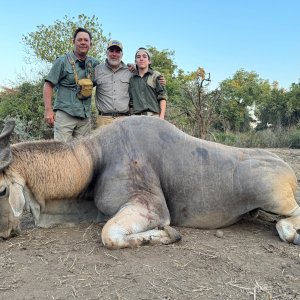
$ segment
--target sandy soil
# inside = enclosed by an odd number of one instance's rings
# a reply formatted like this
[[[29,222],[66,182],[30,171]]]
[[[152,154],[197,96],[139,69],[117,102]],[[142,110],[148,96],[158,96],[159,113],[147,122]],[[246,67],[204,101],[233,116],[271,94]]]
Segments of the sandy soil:
[[[222,230],[224,236],[218,237],[215,230],[199,230],[177,227],[183,238],[181,242],[166,246],[144,246],[138,249],[108,250],[103,247],[100,241],[101,226],[95,224],[72,227],[61,226],[49,229],[34,228],[29,216],[25,217],[23,224],[24,230],[20,236],[4,241],[0,241],[0,299],[162,299],[249,299],[258,300],[283,299],[300,299],[300,247],[281,242],[275,230],[276,217],[262,213],[254,220],[247,218],[232,226]],[[300,150],[270,149],[291,164],[300,180]],[[300,190],[297,195],[297,199],[300,204]]]

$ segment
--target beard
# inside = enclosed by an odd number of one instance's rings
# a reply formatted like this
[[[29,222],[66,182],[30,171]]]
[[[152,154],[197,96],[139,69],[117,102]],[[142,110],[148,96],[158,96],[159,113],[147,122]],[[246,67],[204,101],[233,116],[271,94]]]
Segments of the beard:
[[[115,59],[107,58],[107,60],[110,66],[114,67],[118,67],[119,66],[121,62],[121,58],[117,59]]]

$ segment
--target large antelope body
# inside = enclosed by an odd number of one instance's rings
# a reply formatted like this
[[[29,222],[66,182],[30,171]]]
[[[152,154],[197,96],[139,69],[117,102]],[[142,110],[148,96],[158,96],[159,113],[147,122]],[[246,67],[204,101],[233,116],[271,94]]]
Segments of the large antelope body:
[[[90,210],[97,208],[99,214],[107,220],[102,231],[102,241],[106,247],[113,249],[159,243],[167,244],[180,240],[180,234],[169,225],[209,229],[225,227],[234,223],[246,213],[258,209],[284,216],[276,225],[280,238],[286,242],[300,244],[300,237],[297,231],[300,227],[300,209],[295,199],[297,181],[294,172],[283,160],[271,153],[257,149],[246,149],[231,147],[194,138],[182,132],[174,126],[155,117],[127,117],[97,131],[89,137],[75,141],[69,144],[51,141],[28,142],[10,145],[9,139],[14,127],[13,121],[7,123],[0,136],[0,237],[7,238],[18,230],[18,225],[25,206],[29,206],[38,225],[43,215],[48,211],[48,220],[51,224],[51,212],[68,215],[68,205],[85,198],[94,199]]]

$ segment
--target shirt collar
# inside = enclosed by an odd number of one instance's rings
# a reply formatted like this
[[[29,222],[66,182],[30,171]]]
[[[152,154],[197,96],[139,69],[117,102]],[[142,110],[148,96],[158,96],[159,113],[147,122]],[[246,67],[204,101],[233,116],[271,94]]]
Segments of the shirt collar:
[[[152,75],[153,73],[153,72],[152,68],[149,68],[147,72],[146,72],[144,76],[148,75],[148,74]],[[137,73],[139,72],[135,73],[134,72],[134,76],[141,76]]]
[[[78,61],[80,61],[75,55],[73,51],[69,52],[71,53],[71,55],[75,62]],[[85,61],[86,62],[90,59],[88,58],[90,57],[86,56]]]

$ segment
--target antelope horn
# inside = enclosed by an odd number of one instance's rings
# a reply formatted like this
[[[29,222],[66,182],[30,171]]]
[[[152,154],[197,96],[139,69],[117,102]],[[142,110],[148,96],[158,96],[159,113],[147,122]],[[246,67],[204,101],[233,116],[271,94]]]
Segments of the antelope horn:
[[[10,136],[15,126],[15,122],[12,120],[8,120],[10,121],[7,121],[0,135],[0,171],[1,171],[7,167],[10,163],[12,159],[12,157],[10,145]]]

